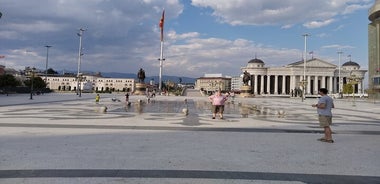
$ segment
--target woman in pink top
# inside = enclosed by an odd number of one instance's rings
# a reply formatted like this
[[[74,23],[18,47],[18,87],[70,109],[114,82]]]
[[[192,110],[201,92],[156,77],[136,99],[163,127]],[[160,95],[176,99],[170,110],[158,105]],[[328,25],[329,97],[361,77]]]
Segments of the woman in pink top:
[[[210,96],[209,99],[212,103],[212,111],[213,115],[212,119],[215,119],[217,113],[219,112],[220,118],[221,119],[223,119],[224,105],[225,101],[227,101],[227,96],[222,95],[220,91],[216,91],[215,94]]]

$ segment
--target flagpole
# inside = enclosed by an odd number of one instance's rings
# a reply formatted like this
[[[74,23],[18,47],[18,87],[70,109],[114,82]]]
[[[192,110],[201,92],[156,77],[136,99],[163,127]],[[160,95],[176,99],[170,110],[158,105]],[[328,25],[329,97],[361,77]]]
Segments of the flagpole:
[[[161,19],[160,20],[159,25],[161,33],[160,38],[161,42],[160,47],[160,56],[159,61],[160,61],[159,78],[159,91],[161,95],[162,89],[162,74],[163,62],[165,59],[163,57],[163,49],[164,39],[163,37],[164,33],[163,35],[164,23],[164,18],[165,10],[163,10]]]
[[[163,40],[161,40],[160,53],[160,57],[159,61],[160,59],[160,63],[159,78],[159,91],[161,94],[162,86],[162,74],[163,60],[164,60],[163,55],[163,42],[164,44]]]

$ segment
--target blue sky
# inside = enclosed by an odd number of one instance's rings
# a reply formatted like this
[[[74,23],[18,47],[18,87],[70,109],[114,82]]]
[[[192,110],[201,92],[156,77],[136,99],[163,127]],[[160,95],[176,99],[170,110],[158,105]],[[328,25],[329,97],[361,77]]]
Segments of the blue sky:
[[[312,35],[307,38],[307,52],[313,51],[313,56],[338,65],[338,50],[343,50],[341,64],[348,61],[347,55],[351,55],[351,60],[361,65],[361,69],[367,69],[368,65],[367,37],[368,9],[374,4],[373,0],[244,0],[16,0],[0,0],[0,11],[4,14],[0,20],[0,55],[4,55],[5,59],[0,59],[0,64],[17,69],[24,69],[25,65],[45,70],[46,45],[52,46],[49,50],[49,68],[60,71],[77,71],[79,40],[78,33],[79,28],[86,28],[83,37],[83,54],[81,66],[82,71],[137,73],[139,68],[143,68],[149,76],[159,75],[160,31],[158,25],[163,9],[165,9],[164,42],[164,63],[163,74],[190,77],[200,77],[207,73],[220,73],[224,75],[236,76],[241,74],[240,67],[246,66],[248,61],[255,57],[263,60],[268,67],[281,66],[301,60],[304,49],[304,33]]]

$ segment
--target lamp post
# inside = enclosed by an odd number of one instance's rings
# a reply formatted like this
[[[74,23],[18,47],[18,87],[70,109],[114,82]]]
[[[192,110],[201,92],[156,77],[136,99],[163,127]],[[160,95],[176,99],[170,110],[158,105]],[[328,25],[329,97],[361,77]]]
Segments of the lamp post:
[[[339,98],[341,98],[341,92],[342,92],[341,90],[342,86],[341,71],[341,55],[344,53],[341,51],[336,52],[338,53],[339,58],[338,61],[339,59],[338,63],[339,61],[338,66],[339,64],[338,73],[338,79],[339,77],[338,88]]]
[[[352,70],[348,79],[349,80],[349,84],[352,85],[352,90],[353,88],[352,94],[353,98],[353,102],[352,106],[356,106],[355,101],[355,85],[358,84],[358,83],[360,79],[359,77],[356,77],[356,75],[352,74]]]
[[[30,79],[31,83],[30,94],[30,100],[33,100],[33,92],[34,78],[34,74],[35,68],[33,67],[32,69],[31,67],[30,76],[31,74]]]
[[[301,35],[304,37],[304,52],[303,57],[304,63],[303,80],[301,81],[302,89],[302,101],[303,103],[306,94],[306,71],[307,51],[307,37],[310,36],[310,35],[306,33],[306,34]]]
[[[48,60],[49,52],[49,48],[53,46],[48,45],[44,46],[47,48],[46,61],[45,70],[46,68],[45,73],[45,82],[47,85],[47,77],[48,71],[47,73],[48,67]]]
[[[79,48],[78,59],[78,63],[77,80],[77,89],[76,91],[78,96],[79,94],[79,97],[81,97],[80,92],[78,91],[80,91],[79,87],[80,87],[79,83],[81,82],[79,80],[80,76],[81,62],[81,58],[83,54],[82,53],[82,38],[83,32],[86,30],[82,28],[80,28],[78,33],[77,34],[79,37]]]

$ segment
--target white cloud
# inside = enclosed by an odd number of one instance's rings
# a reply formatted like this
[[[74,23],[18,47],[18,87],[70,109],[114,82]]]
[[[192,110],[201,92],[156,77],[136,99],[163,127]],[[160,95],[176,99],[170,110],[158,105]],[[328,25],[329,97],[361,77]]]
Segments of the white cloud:
[[[168,38],[171,40],[183,40],[191,38],[196,38],[200,36],[201,35],[197,32],[191,32],[182,34],[178,34],[174,31],[169,31],[167,34]]]
[[[317,28],[326,26],[334,22],[336,20],[332,19],[328,19],[330,20],[318,21],[311,21],[304,24],[303,25],[307,28],[311,29],[312,28]]]
[[[372,4],[372,2],[368,0],[321,0],[310,2],[311,1],[299,0],[286,0],[282,1],[274,0],[241,0],[237,1],[223,0],[192,0],[192,5],[199,7],[204,7],[211,8],[213,12],[213,15],[223,22],[233,25],[281,25],[284,29],[288,28],[292,25],[298,24],[302,24],[308,28],[313,28],[328,25],[338,14],[349,14],[361,9],[368,9]],[[319,20],[310,22],[309,20]]]
[[[18,32],[40,33],[43,32],[52,32],[61,30],[61,29],[65,27],[61,24],[57,24],[52,22],[42,21],[33,21],[35,22],[19,23],[12,23],[8,25],[9,28]]]
[[[344,45],[334,44],[332,45],[327,45],[320,47],[323,49],[335,49],[339,50],[346,49],[352,49],[355,47],[348,45]]]

